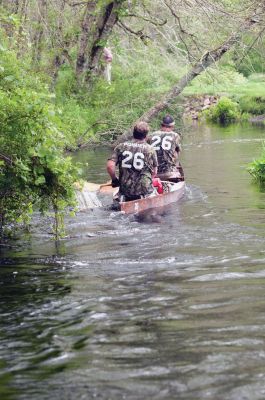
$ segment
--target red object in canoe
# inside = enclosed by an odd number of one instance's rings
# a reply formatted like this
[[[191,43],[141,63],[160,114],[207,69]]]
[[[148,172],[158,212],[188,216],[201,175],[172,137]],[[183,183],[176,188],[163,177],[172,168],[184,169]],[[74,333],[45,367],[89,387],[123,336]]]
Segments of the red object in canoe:
[[[162,194],[163,192],[163,186],[161,180],[158,178],[153,178],[152,181],[153,186],[157,189],[158,194]]]
[[[162,207],[172,203],[176,202],[184,195],[185,191],[185,181],[181,181],[177,183],[166,182],[171,186],[171,191],[164,193],[156,195],[158,196],[144,198],[136,200],[125,202],[120,202],[121,211],[127,214],[136,214],[142,211],[153,208]]]

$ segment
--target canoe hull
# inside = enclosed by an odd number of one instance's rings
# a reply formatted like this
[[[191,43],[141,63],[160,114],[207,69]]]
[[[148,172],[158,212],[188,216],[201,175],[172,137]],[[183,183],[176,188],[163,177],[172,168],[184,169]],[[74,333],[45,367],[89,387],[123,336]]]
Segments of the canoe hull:
[[[121,211],[127,214],[136,214],[149,209],[165,206],[178,201],[185,193],[185,182],[181,181],[173,184],[173,190],[167,193],[159,194],[153,197],[149,197],[137,200],[125,202],[120,202],[120,207]]]

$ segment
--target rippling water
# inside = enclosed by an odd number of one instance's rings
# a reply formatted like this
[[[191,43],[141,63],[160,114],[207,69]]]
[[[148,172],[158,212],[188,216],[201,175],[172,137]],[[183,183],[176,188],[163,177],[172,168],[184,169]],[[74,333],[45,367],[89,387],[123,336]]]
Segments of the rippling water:
[[[2,247],[0,265],[0,399],[76,400],[85,399],[213,399],[218,400],[265,399],[265,315],[265,248],[264,244],[265,196],[252,183],[244,165],[260,154],[264,131],[246,126],[222,128],[192,127],[186,134],[182,158],[188,184],[186,196],[178,203],[140,220],[102,209],[79,214],[76,219],[69,219],[67,225],[69,237],[57,246],[50,238],[48,222],[36,217],[32,228],[33,234],[20,237],[9,246]],[[104,166],[108,151],[104,150],[93,152],[79,154],[81,160],[88,162],[87,179],[102,183],[106,178]]]

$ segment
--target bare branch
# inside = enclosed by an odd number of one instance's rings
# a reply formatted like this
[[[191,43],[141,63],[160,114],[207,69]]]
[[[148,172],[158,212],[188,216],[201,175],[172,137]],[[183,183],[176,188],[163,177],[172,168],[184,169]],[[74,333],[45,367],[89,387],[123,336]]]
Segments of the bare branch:
[[[172,15],[173,15],[177,22],[180,30],[179,38],[180,40],[183,44],[185,48],[190,62],[195,59],[195,58],[190,51],[186,42],[183,37],[183,35],[187,35],[192,41],[192,42],[199,51],[199,47],[196,40],[195,39],[195,35],[188,32],[183,28],[180,18],[173,9],[171,5],[165,0],[164,1],[165,5],[168,7]]]
[[[265,27],[264,27],[255,38],[251,44],[246,50],[241,59],[237,62],[237,66],[239,66],[251,50],[252,50],[256,43],[265,31]]]
[[[87,5],[87,1],[83,1],[75,3],[72,3],[67,1],[67,4],[72,7],[74,7],[82,5]]]
[[[160,22],[148,18],[143,16],[131,13],[129,14],[127,14],[126,17],[135,17],[135,18],[143,20],[152,24],[156,26],[162,26],[166,24],[168,22],[167,19],[164,20]]]
[[[152,39],[149,36],[143,33],[143,30],[135,31],[134,31],[122,22],[120,21],[119,20],[118,25],[126,31],[140,38],[146,46],[146,39]]]

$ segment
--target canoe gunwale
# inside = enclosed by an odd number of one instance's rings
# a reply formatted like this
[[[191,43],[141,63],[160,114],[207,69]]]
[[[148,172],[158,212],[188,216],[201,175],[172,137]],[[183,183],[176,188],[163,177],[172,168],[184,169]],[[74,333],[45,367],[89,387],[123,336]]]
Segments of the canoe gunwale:
[[[184,195],[185,191],[185,181],[181,181],[172,185],[176,186],[175,190],[167,193],[157,194],[157,196],[151,197],[125,202],[121,202],[120,205],[121,211],[127,214],[136,214],[142,211],[153,208],[162,207],[172,203],[176,202]],[[168,182],[171,183],[173,182]]]

